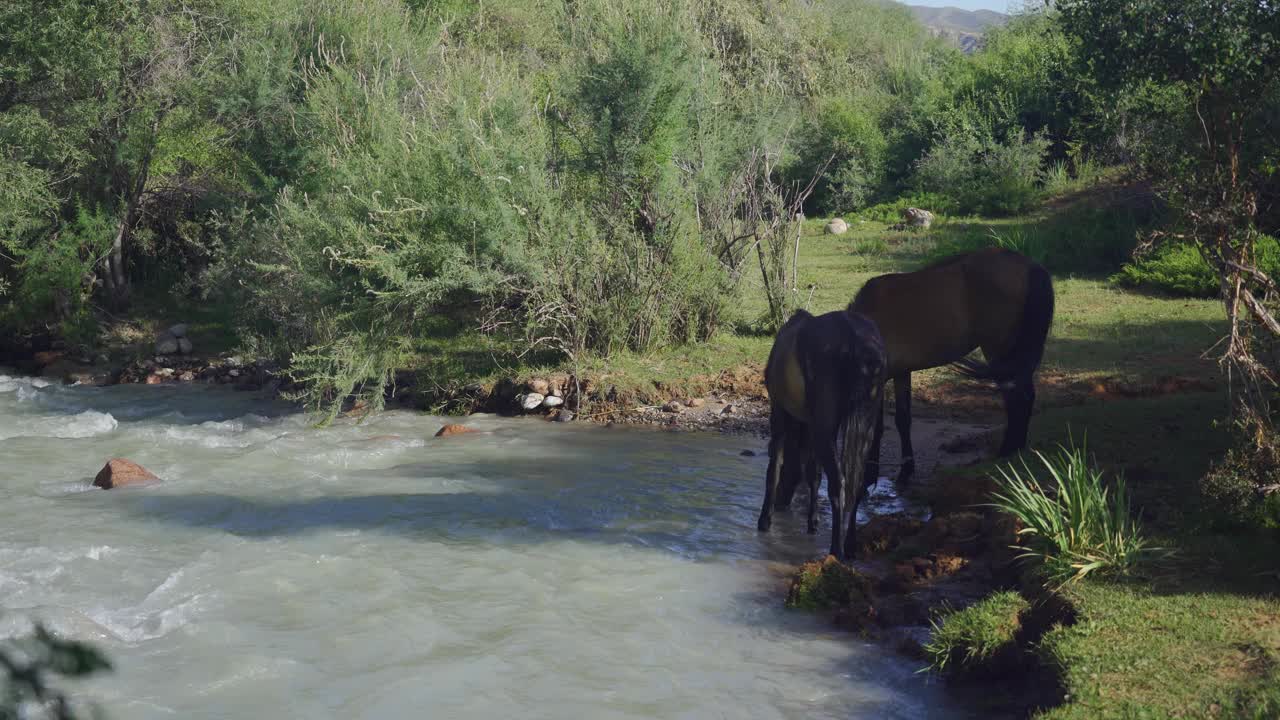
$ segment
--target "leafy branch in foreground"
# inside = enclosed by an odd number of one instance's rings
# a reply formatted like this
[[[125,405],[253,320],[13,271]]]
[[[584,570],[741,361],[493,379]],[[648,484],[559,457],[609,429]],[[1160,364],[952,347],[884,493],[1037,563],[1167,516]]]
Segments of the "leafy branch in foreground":
[[[37,625],[32,636],[0,643],[0,720],[13,720],[33,718],[54,718],[58,720],[75,720],[76,716],[66,695],[50,686],[51,675],[66,678],[80,678],[111,669],[110,663],[99,651],[84,643],[61,639],[52,634],[41,625]]]
[[[1047,581],[1061,585],[1095,573],[1125,574],[1145,557],[1158,550],[1148,546],[1139,523],[1130,514],[1124,478],[1117,476],[1108,488],[1102,472],[1089,463],[1084,448],[1061,446],[1056,454],[1049,456],[1035,451],[1048,481],[1046,488],[1024,459],[1020,470],[1012,464],[999,468],[994,476],[998,487],[992,506],[1016,518],[1024,526],[1019,532],[1021,557],[1036,561]]]

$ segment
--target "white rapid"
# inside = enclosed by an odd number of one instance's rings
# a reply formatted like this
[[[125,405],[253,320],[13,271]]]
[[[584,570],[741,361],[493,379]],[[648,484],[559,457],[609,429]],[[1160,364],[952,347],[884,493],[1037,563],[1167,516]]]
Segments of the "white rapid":
[[[0,389],[0,638],[23,635],[37,618],[64,635],[94,643],[112,659],[116,671],[71,689],[117,720],[155,718],[923,718],[960,716],[952,701],[911,663],[783,606],[781,581],[768,562],[805,560],[825,548],[827,537],[803,535],[801,517],[782,514],[768,536],[754,531],[765,459],[738,455],[759,440],[482,418],[468,421],[487,433],[432,439],[441,419],[399,411],[318,431],[302,416],[258,396],[202,386],[63,387],[5,375]],[[157,486],[103,491],[90,487],[91,476],[112,456],[130,457],[164,478]]]

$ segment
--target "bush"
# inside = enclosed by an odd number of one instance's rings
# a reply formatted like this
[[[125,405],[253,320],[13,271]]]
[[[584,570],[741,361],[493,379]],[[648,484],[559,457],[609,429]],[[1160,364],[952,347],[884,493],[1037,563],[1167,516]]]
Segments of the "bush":
[[[904,195],[893,201],[878,204],[867,208],[857,213],[858,217],[869,221],[890,224],[894,224],[902,221],[902,211],[909,207],[913,207],[928,210],[938,216],[954,214],[958,207],[952,199],[942,194],[926,192],[915,192]]]
[[[1125,210],[1084,207],[1047,219],[1002,226],[980,226],[972,224],[954,224],[934,234],[939,239],[927,256],[929,263],[960,252],[969,252],[989,247],[1001,247],[1021,253],[1040,263],[1054,273],[1082,273],[1111,272],[1118,268],[1131,253],[1142,226],[1134,214]]]
[[[1112,281],[1125,286],[1151,289],[1184,296],[1209,298],[1219,296],[1220,290],[1217,274],[1209,267],[1196,247],[1186,242],[1172,242],[1161,245],[1148,255],[1126,264],[1121,271],[1112,277]],[[1273,278],[1280,276],[1280,243],[1274,238],[1263,235],[1257,239],[1255,248],[1257,267]]]
[[[1053,457],[1035,452],[1051,484],[1045,488],[1024,459],[1020,470],[1011,464],[1000,468],[993,477],[997,484],[992,506],[1016,518],[1024,527],[1018,533],[1023,540],[1021,557],[1035,562],[1040,573],[1051,583],[1064,584],[1094,574],[1124,574],[1154,550],[1148,546],[1137,521],[1130,516],[1128,498],[1123,477],[1116,477],[1109,487],[1104,481],[1102,472],[1088,462],[1084,448],[1061,448]]]
[[[1017,133],[1008,141],[1001,142],[988,135],[957,132],[943,138],[917,165],[917,182],[922,189],[943,195],[951,199],[962,213],[977,213],[1001,216],[1019,214],[1032,208],[1041,195],[1040,184],[1043,178],[1042,165],[1050,143],[1043,135],[1036,134],[1028,136]]]
[[[1200,489],[1220,524],[1251,527],[1280,528],[1280,448],[1275,441],[1257,443],[1242,435],[1221,461],[1215,463],[1202,480]]]
[[[951,673],[975,668],[990,660],[998,654],[1013,646],[1015,636],[1021,627],[1020,615],[1030,607],[1027,600],[1015,591],[1002,591],[994,594],[963,610],[951,612],[933,622],[930,640],[923,646],[931,666],[935,671]]]

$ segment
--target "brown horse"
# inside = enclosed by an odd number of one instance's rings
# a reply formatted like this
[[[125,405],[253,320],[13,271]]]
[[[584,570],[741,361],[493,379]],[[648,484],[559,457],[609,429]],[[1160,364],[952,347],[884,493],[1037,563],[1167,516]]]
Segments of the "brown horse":
[[[875,322],[884,341],[888,360],[888,375],[895,383],[895,422],[901,439],[901,481],[909,478],[915,470],[910,434],[911,416],[910,373],[949,364],[971,378],[996,382],[1003,395],[1008,421],[1000,453],[1004,457],[1025,448],[1035,395],[1033,376],[1041,362],[1054,311],[1054,291],[1050,274],[1044,267],[1021,254],[1004,249],[990,248],[950,257],[914,272],[883,275],[869,280],[849,305],[849,311],[863,314]],[[884,417],[879,419],[868,471],[878,476],[879,449]],[[974,349],[981,349],[987,362],[965,359]]]
[[[816,317],[802,310],[797,312],[778,333],[766,366],[765,379],[771,403],[769,457],[764,501],[758,523],[759,531],[769,531],[782,467],[787,458],[798,459],[809,487],[808,532],[817,532],[818,466],[826,473],[832,514],[831,554],[841,559],[853,556],[856,510],[865,489],[864,472],[877,417],[882,415],[882,396],[886,367],[884,345],[874,323],[856,313],[841,310]],[[843,453],[836,452],[843,435]]]

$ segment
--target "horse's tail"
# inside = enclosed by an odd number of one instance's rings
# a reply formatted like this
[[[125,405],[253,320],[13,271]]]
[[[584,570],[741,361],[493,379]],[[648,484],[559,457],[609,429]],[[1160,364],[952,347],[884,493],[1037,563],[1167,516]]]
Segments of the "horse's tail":
[[[1040,365],[1054,313],[1055,298],[1051,276],[1043,266],[1033,262],[1029,268],[1027,291],[1024,299],[1023,316],[1013,345],[1009,352],[989,363],[968,359],[958,361],[952,365],[958,372],[970,378],[1004,383],[1032,374]]]

